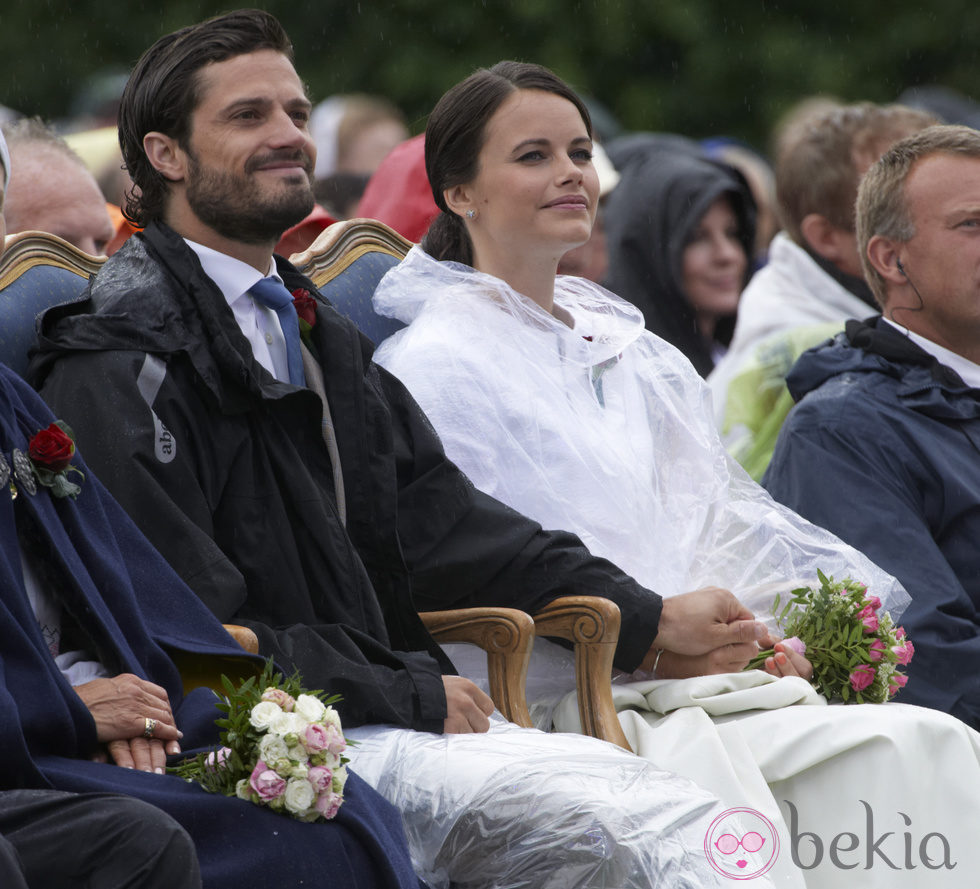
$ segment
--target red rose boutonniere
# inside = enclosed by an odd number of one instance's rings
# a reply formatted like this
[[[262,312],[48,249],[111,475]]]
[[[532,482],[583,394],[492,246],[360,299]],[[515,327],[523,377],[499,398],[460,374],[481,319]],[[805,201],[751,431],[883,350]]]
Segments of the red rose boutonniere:
[[[308,290],[300,288],[292,291],[294,307],[297,313],[301,337],[310,346],[310,333],[316,322],[316,309],[317,303]]]
[[[28,454],[32,473],[40,485],[50,488],[53,496],[60,497],[76,497],[81,491],[80,486],[68,480],[68,474],[74,472],[84,479],[84,474],[70,463],[76,451],[73,432],[63,421],[57,420],[44,429],[40,430],[28,443]]]

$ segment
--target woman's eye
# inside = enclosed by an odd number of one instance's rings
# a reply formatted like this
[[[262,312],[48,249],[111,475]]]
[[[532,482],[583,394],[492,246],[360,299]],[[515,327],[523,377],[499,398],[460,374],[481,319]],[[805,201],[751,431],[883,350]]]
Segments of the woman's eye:
[[[534,150],[521,155],[518,160],[521,161],[535,161],[543,159],[544,156],[542,152],[538,150]]]
[[[591,150],[587,149],[580,149],[572,152],[571,157],[575,160],[590,162],[593,158],[593,154]]]

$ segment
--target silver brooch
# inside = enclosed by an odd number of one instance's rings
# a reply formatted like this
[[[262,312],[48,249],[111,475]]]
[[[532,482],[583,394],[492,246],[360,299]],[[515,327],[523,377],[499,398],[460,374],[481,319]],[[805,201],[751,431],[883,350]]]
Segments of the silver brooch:
[[[32,496],[36,495],[37,489],[36,481],[33,474],[31,463],[27,455],[18,449],[14,449],[12,454],[13,458],[13,473],[17,483],[25,492]]]

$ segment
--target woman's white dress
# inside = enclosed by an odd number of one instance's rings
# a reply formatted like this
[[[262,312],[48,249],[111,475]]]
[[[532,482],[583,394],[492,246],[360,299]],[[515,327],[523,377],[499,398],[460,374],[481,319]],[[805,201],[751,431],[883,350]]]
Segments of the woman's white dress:
[[[587,280],[561,277],[556,281],[556,318],[494,277],[451,263],[437,262],[417,248],[380,282],[374,308],[410,325],[381,345],[374,359],[404,381],[429,416],[450,455],[478,487],[549,527],[576,531],[593,552],[608,558],[663,597],[710,585],[729,588],[761,618],[769,618],[773,595],[816,580],[816,571],[859,579],[897,616],[909,599],[896,581],[850,547],[776,503],[727,456],[714,426],[708,390],[679,351],[647,331],[637,309]],[[951,716],[905,705],[827,706],[805,682],[752,672],[678,682],[619,676],[613,685],[624,729],[635,751],[662,767],[692,778],[734,808],[756,809],[774,824],[781,848],[769,876],[779,886],[840,887],[974,887],[980,864],[980,844],[975,842],[980,796],[980,736]],[[536,646],[528,692],[541,718],[560,730],[579,730],[569,655],[557,646]],[[450,653],[464,674],[478,679],[484,662],[457,648]],[[861,508],[841,492],[841,509]]]

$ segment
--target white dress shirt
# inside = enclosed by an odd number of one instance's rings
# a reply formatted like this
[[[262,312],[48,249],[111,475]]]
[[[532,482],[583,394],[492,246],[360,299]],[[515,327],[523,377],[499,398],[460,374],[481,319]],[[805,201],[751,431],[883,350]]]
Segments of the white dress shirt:
[[[278,317],[274,311],[260,304],[247,292],[264,277],[272,277],[282,282],[273,262],[268,273],[264,276],[253,267],[242,261],[185,238],[186,243],[197,255],[205,272],[220,290],[229,305],[242,332],[251,345],[255,359],[279,381],[289,382],[286,344]]]

